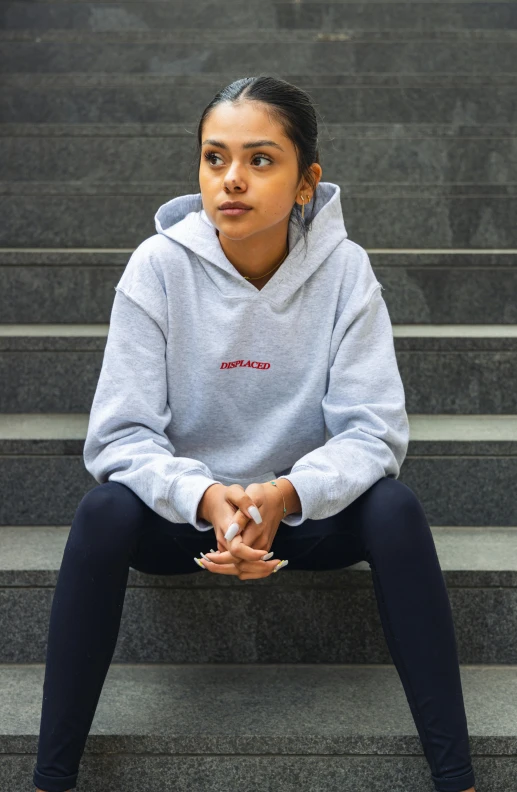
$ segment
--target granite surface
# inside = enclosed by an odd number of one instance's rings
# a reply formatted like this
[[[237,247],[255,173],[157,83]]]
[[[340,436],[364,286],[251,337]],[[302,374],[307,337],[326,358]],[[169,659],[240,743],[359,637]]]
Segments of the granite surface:
[[[142,780],[168,792],[240,789],[244,792],[273,792],[279,788],[288,792],[355,792],[359,789],[432,792],[434,786],[399,678],[392,667],[326,665],[312,666],[118,666],[114,664],[109,669],[81,763],[78,790],[133,792],[142,789]],[[516,667],[463,666],[461,673],[473,766],[479,791],[501,788],[510,792],[517,769],[516,697],[508,694],[517,686]],[[0,666],[0,707],[3,713],[0,735],[0,779],[9,779],[11,789],[21,789],[28,784],[35,760],[42,692],[43,666]]]
[[[199,116],[202,108],[210,102],[217,90],[241,76],[240,69],[211,74],[174,75],[152,74],[11,74],[3,75],[0,90],[1,122],[63,123],[73,124],[96,123],[193,123]],[[327,123],[449,123],[470,125],[487,124],[515,124],[517,119],[516,76],[512,74],[468,75],[339,75],[312,75],[302,64],[302,69],[285,77],[317,98],[315,102],[318,115]],[[284,80],[284,73],[280,71],[276,75]]]
[[[130,568],[114,662],[143,663],[228,663],[392,663],[383,633],[368,563],[364,560],[342,568],[297,570],[288,566],[280,574],[260,580],[243,581],[200,571],[192,559],[202,548],[206,553],[213,544],[210,531],[208,536],[193,536],[179,548],[171,543],[171,552],[176,552],[182,574],[148,574]],[[517,528],[433,526],[432,530],[453,613],[460,663],[517,663]],[[0,647],[0,661],[4,663],[44,662],[51,603],[69,529],[65,526],[0,526],[0,625],[5,635]]]

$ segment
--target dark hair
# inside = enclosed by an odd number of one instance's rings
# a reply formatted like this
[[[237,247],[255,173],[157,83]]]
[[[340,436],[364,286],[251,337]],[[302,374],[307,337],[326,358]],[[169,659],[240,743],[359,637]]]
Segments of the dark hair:
[[[310,167],[314,163],[320,164],[318,145],[318,133],[316,113],[310,97],[307,93],[289,82],[266,75],[247,77],[235,81],[218,92],[204,110],[198,125],[197,138],[198,145],[197,166],[199,170],[202,148],[202,132],[204,123],[215,106],[223,102],[256,101],[269,105],[272,109],[270,114],[282,126],[284,133],[294,144],[298,163],[298,179],[305,178],[314,189],[314,194],[309,213],[307,204],[302,220],[300,204],[295,203],[294,207],[296,220],[307,244],[307,236],[310,225],[315,213],[314,204],[316,200],[316,182],[314,173]]]

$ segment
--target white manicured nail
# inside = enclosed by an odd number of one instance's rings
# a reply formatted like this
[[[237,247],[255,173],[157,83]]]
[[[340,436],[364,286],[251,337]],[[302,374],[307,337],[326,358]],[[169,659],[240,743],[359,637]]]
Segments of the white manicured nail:
[[[253,505],[253,506],[248,507],[248,510],[254,520],[256,524],[258,524],[262,523],[262,518],[259,511],[257,507]]]
[[[200,553],[201,557],[206,559],[209,562],[211,562],[204,553],[200,551]]]
[[[206,570],[207,569],[199,558],[194,557],[195,562],[202,568]]]
[[[288,560],[282,560],[273,570],[274,574],[275,573],[279,570],[284,567],[288,564]]]
[[[261,560],[265,561],[270,559],[274,554],[273,551],[272,551],[267,554],[261,557]]]
[[[237,534],[238,533],[240,528],[238,524],[234,522],[229,527],[226,533],[225,534],[225,538],[227,541],[231,541]]]

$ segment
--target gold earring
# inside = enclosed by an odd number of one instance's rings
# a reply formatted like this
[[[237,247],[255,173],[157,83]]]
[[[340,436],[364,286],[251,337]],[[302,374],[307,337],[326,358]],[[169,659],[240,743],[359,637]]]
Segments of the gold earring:
[[[302,207],[301,216],[303,220],[304,218],[304,211],[305,207],[304,198],[301,194],[302,202]]]

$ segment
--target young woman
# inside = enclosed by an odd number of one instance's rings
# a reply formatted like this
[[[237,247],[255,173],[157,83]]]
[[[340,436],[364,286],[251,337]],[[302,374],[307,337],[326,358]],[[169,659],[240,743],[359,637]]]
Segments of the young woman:
[[[282,568],[316,570],[343,568],[364,559],[369,562],[384,634],[407,697],[438,792],[476,792],[451,609],[431,531],[419,499],[397,478],[408,448],[409,426],[388,311],[365,250],[347,238],[337,184],[321,181],[315,111],[307,94],[287,82],[263,76],[238,80],[216,95],[203,113],[198,129],[200,194],[179,196],[160,207],[155,218],[157,232],[136,248],[116,288],[107,342],[84,447],[85,466],[98,483],[79,503],[67,542],[52,603],[37,762],[33,779],[39,791],[64,792],[76,785],[79,764],[118,636],[129,568],[152,574],[210,573],[236,576],[241,580],[264,578]]]

